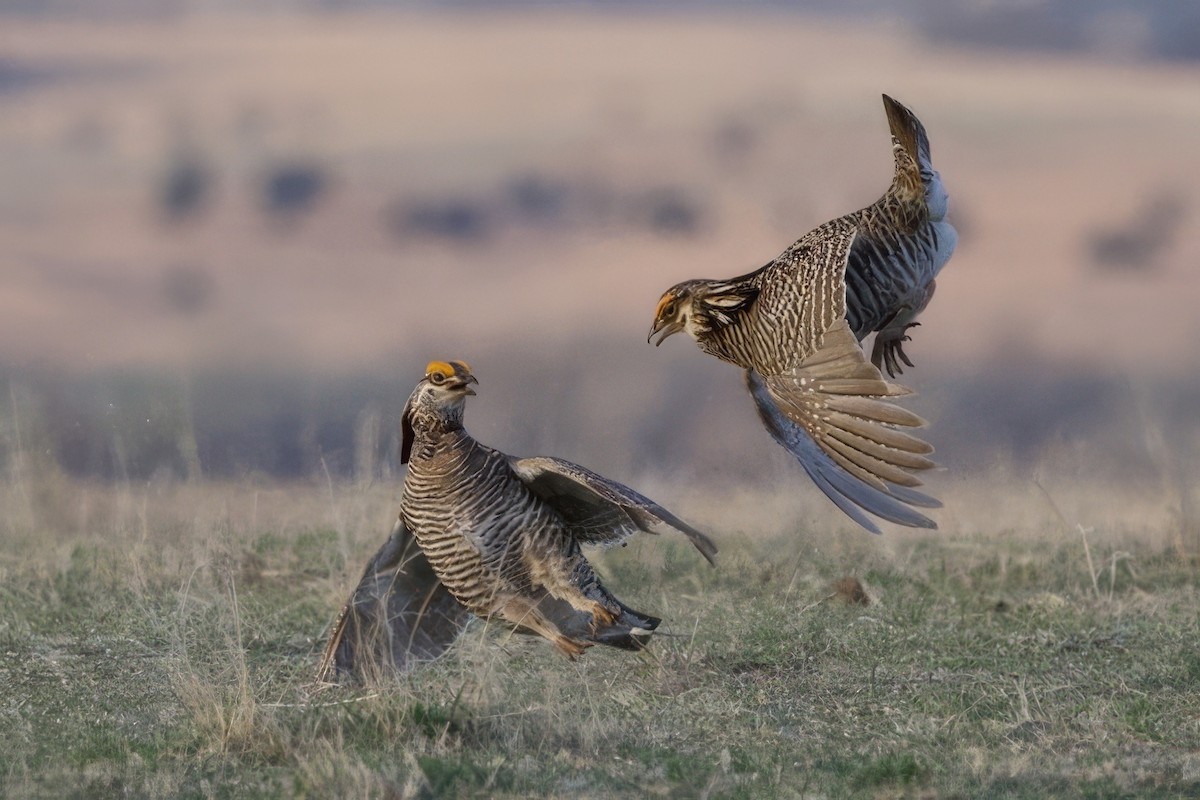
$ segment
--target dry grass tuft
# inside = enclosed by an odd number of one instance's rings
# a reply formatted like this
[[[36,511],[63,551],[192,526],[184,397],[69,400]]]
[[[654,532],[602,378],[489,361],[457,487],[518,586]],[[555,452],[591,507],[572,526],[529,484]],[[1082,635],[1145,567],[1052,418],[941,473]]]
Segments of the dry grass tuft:
[[[221,756],[254,754],[263,757],[277,757],[281,751],[281,736],[271,712],[258,701],[253,690],[243,637],[241,612],[233,579],[226,577],[227,594],[218,598],[211,610],[217,615],[214,624],[204,628],[206,633],[216,632],[216,642],[203,642],[196,648],[188,641],[193,630],[186,619],[181,619],[174,644],[178,659],[168,671],[175,693],[182,707],[191,717],[196,737],[195,746],[199,754]],[[193,661],[191,653],[196,649],[201,651]],[[180,604],[186,606],[186,594]],[[187,612],[181,607],[181,618]]]

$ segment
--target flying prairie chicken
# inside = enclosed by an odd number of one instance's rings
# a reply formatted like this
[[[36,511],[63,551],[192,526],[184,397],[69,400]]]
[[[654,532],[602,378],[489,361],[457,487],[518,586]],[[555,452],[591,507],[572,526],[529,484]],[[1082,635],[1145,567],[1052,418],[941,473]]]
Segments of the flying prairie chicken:
[[[935,523],[912,507],[937,508],[941,503],[913,488],[922,482],[912,473],[933,467],[930,445],[898,428],[916,428],[925,421],[889,401],[910,391],[883,379],[880,368],[893,377],[912,364],[902,348],[910,329],[933,295],[936,276],[953,252],[958,236],[946,218],[949,197],[932,165],[928,138],[919,120],[904,106],[884,94],[883,101],[891,131],[895,165],[893,184],[875,204],[821,225],[795,242],[773,261],[749,274],[722,280],[688,280],[675,285],[660,297],[649,339],[659,334],[656,345],[677,332],[686,331],[705,352],[745,369],[745,379],[765,427],[777,442],[793,454],[816,484],[841,510],[871,532],[879,529],[865,512],[902,525],[933,528]],[[876,332],[870,363],[858,342]]]
[[[317,677],[394,665],[399,670],[436,657],[449,647],[472,614],[505,624],[520,632],[541,635],[572,659],[596,643],[629,649],[641,649],[661,620],[626,607],[601,584],[580,545],[613,545],[662,523],[683,533],[711,564],[717,549],[710,539],[636,491],[568,462],[550,457],[515,458],[476,442],[463,427],[464,404],[477,381],[464,362],[431,362],[403,410],[401,461],[408,464],[399,519],[391,536],[372,560],[335,626]]]

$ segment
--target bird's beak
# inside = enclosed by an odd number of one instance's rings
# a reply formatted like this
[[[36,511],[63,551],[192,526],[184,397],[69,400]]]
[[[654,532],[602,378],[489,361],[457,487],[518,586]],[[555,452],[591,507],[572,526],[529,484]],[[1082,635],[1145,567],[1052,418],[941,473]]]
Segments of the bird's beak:
[[[478,385],[478,381],[473,375],[467,374],[459,379],[455,386],[455,388],[461,389],[464,395],[474,396],[477,394],[473,389],[469,388],[470,384],[474,384]]]
[[[670,336],[683,330],[684,326],[681,322],[674,320],[667,320],[659,318],[652,327],[646,341],[650,342],[655,335],[661,333],[658,339],[654,343],[656,347],[661,345]]]

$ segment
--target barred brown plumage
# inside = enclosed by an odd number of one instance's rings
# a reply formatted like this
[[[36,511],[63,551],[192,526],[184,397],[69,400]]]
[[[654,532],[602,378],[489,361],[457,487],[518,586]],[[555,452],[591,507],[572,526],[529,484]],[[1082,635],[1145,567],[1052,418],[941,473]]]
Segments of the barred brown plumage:
[[[912,472],[933,468],[930,445],[895,428],[920,427],[924,421],[888,401],[910,391],[883,379],[881,368],[893,377],[912,364],[903,349],[907,331],[933,295],[935,278],[952,254],[958,235],[945,219],[949,199],[931,160],[928,138],[918,118],[888,95],[882,96],[892,135],[895,170],[891,186],[875,204],[821,225],[795,242],[773,261],[752,273],[725,280],[688,279],[661,295],[649,339],[659,334],[657,345],[676,332],[687,331],[703,351],[744,368],[746,381],[767,431],[794,455],[823,492],[857,523],[876,533],[879,528],[863,511],[902,525],[935,528],[935,523],[912,507],[940,507],[940,502],[913,489],[921,483]],[[870,333],[876,333],[870,364],[858,343]]]
[[[463,428],[464,401],[477,381],[463,361],[431,362],[403,410],[401,460],[408,463],[399,519],[391,537],[371,562],[338,620],[319,669],[318,678],[406,668],[441,655],[453,642],[472,614],[504,623],[519,632],[542,635],[571,659],[597,643],[631,650],[643,647],[661,621],[625,606],[604,587],[580,548],[582,544],[617,545],[633,534],[662,524],[682,532],[711,563],[717,549],[708,537],[633,490],[568,462],[548,457],[516,458],[478,443]]]

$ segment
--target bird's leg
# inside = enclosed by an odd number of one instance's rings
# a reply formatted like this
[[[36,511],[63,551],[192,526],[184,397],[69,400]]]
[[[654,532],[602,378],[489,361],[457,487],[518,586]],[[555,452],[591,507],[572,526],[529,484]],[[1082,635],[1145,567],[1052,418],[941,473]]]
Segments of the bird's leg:
[[[575,660],[591,643],[569,638],[562,634],[556,626],[545,619],[535,603],[524,597],[514,596],[507,599],[505,603],[498,611],[499,615],[515,626],[520,631],[539,635],[551,642],[556,648],[570,659]]]
[[[620,606],[607,600],[606,595],[590,565],[575,544],[573,551],[564,554],[538,557],[528,552],[523,555],[532,583],[541,587],[551,596],[567,603],[575,610],[591,616],[590,630],[593,635],[615,624],[622,612]]]
[[[596,599],[595,585],[599,583],[592,569],[580,552],[576,552],[565,558],[527,558],[526,562],[535,585],[541,585],[551,596],[568,603],[574,610],[592,615],[592,632],[613,624],[620,615],[620,607],[610,607],[602,599]]]

